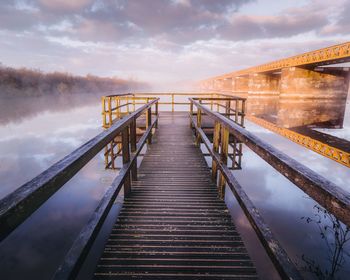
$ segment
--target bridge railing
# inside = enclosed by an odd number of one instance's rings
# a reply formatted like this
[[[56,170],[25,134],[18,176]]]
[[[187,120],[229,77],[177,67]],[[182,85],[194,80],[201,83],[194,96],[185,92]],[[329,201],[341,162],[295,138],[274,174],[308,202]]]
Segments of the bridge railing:
[[[345,166],[350,168],[350,152],[343,149],[335,147],[333,143],[326,143],[325,141],[321,141],[308,136],[297,132],[287,128],[281,127],[273,123],[255,115],[250,114],[245,116],[246,119],[256,124],[274,132],[302,146],[319,154],[328,158]],[[243,95],[243,96],[248,94],[248,92],[235,92],[229,93],[224,91],[220,91],[220,93],[217,93],[217,96],[222,97],[226,97],[231,96],[237,94]]]
[[[274,148],[228,118],[218,112],[214,112],[207,104],[201,104],[200,100],[190,99],[192,106],[197,110],[192,110],[190,115],[191,125],[195,130],[197,137],[196,142],[198,146],[203,142],[212,158],[212,174],[213,180],[217,183],[219,195],[223,198],[226,184],[229,186],[237,200],[278,271],[283,279],[301,279],[299,273],[282,247],[274,236],[265,222],[227,165],[229,139],[231,135],[247,146],[274,168],[311,197],[346,225],[350,227],[350,195],[331,182]],[[214,129],[213,142],[211,143],[202,126],[202,121],[204,115],[214,121]]]
[[[208,104],[213,109],[225,115],[243,127],[244,125],[246,99],[238,97],[225,95],[214,93],[185,93],[132,93],[120,95],[110,95],[102,97],[102,124],[103,128],[107,129],[117,120],[129,114],[150,101],[159,98],[155,106],[154,115],[158,116],[159,111],[191,111],[193,107],[188,99],[191,96],[197,100],[201,100],[202,104]],[[122,154],[122,148],[121,138],[116,137],[106,146],[104,155],[105,161],[105,168],[108,169],[118,170],[120,167],[117,163]],[[229,144],[233,148],[233,152],[228,154],[232,161],[232,169],[240,169],[242,152],[242,144],[233,141]],[[146,128],[139,121],[137,137]]]
[[[0,242],[4,239],[67,182],[99,152],[109,143],[120,134],[122,145],[122,159],[123,165],[118,174],[109,187],[100,201],[98,206],[87,224],[82,230],[69,251],[63,263],[56,273],[54,279],[73,279],[77,273],[103,223],[122,187],[124,187],[124,196],[128,196],[131,190],[131,180],[137,180],[137,158],[146,142],[151,143],[152,130],[157,124],[158,116],[152,117],[152,108],[157,106],[158,99],[153,99],[148,102],[135,111],[124,117],[115,121],[109,128],[99,134],[34,178],[0,201]],[[136,120],[145,113],[146,115],[146,130],[137,142],[136,133]]]
[[[158,111],[169,111],[173,112],[178,111],[184,111],[188,112],[190,106],[189,97],[198,98],[205,98],[209,99],[212,98],[211,102],[211,106],[216,106],[222,108],[226,108],[225,104],[214,102],[218,99],[227,97],[234,98],[242,103],[245,103],[245,98],[224,95],[220,93],[212,92],[198,92],[162,93],[163,92],[155,93],[147,93],[144,92],[140,93],[131,93],[120,95],[108,95],[102,97],[102,106],[103,126],[107,128],[111,120],[128,114],[140,106],[155,98],[159,98],[158,105],[159,106]],[[238,105],[236,106],[245,108],[245,104]],[[231,106],[233,111],[235,106]]]

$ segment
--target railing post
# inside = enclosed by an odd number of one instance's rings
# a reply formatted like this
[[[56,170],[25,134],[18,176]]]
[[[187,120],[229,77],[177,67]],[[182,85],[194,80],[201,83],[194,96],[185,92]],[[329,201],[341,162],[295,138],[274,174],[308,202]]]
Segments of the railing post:
[[[103,95],[102,100],[102,112],[103,124],[103,128],[107,128],[106,119],[106,113],[105,102],[105,98]]]
[[[111,147],[110,148],[111,164],[111,167],[113,170],[116,169],[115,162],[116,157],[114,153],[114,138],[110,143]]]
[[[191,130],[193,127],[192,123],[193,113],[193,103],[194,102],[190,101],[190,126]]]
[[[216,121],[214,125],[213,142],[213,151],[217,153],[219,152],[220,136],[220,123]],[[212,160],[212,178],[215,183],[216,185],[217,183],[217,162],[214,160]]]
[[[220,157],[223,164],[227,165],[228,152],[229,134],[229,129],[224,126],[222,126],[221,133],[221,152]],[[224,199],[225,195],[225,189],[226,181],[223,174],[220,172],[219,182],[218,185],[219,197],[222,199]]]
[[[111,97],[108,97],[107,102],[108,100],[108,112],[109,120],[108,127],[112,126],[112,110]]]
[[[172,112],[174,112],[174,94],[171,94],[172,100]]]
[[[129,127],[126,127],[122,132],[122,153],[123,163],[124,165],[129,163],[130,162],[130,158],[129,139]],[[124,185],[124,197],[130,196],[129,195],[131,191],[131,182],[130,173],[129,171],[125,178]]]
[[[230,108],[231,106],[230,105],[230,101],[228,101],[230,100],[226,101],[226,105],[225,108],[226,106],[225,111],[226,117],[230,119],[230,112],[231,114],[230,110],[231,112]]]
[[[201,114],[201,109],[199,108],[197,108],[197,127],[200,128],[201,128],[202,117]],[[199,133],[197,132],[195,144],[199,147],[200,146],[201,138]]]
[[[117,119],[120,119],[121,117],[121,107],[120,109],[121,102],[120,98],[117,98],[116,101],[116,107],[117,107],[116,111],[116,115]]]
[[[158,126],[158,100],[155,105],[155,115],[157,118],[157,120],[155,124],[155,127],[157,130]]]
[[[235,121],[238,125],[238,119],[239,113],[238,115],[239,111],[239,100],[235,100]]]
[[[131,152],[134,153],[136,152],[137,146],[137,139],[136,128],[136,118],[134,118],[130,125],[130,144]],[[132,166],[131,171],[132,179],[133,181],[137,181],[137,158],[136,158],[134,163]]]
[[[117,108],[116,110],[117,106],[117,97],[115,96],[110,98],[112,99],[112,101],[111,105],[112,104],[111,108],[112,106],[112,116],[114,115],[115,117],[113,118],[118,119],[117,114]],[[115,108],[113,112],[113,103],[114,101],[115,105],[114,103],[115,107],[114,108]]]
[[[147,129],[151,126],[152,120],[152,114],[151,107],[147,109],[146,118],[146,129]],[[152,132],[151,130],[149,137],[147,139],[147,144],[151,144],[152,142]]]
[[[244,127],[245,109],[246,109],[246,103],[245,101],[247,100],[242,100],[242,104],[241,119],[241,126]]]

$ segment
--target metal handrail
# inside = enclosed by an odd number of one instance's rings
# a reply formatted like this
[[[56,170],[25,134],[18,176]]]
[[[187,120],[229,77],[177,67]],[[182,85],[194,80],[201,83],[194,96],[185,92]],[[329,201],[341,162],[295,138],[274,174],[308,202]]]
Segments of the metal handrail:
[[[0,241],[7,237],[10,233],[22,223],[69,180],[97,154],[101,150],[119,134],[123,132],[127,128],[133,125],[134,121],[145,112],[149,112],[153,104],[157,103],[159,99],[155,99],[144,105],[134,112],[114,122],[110,128],[102,132],[50,167],[30,181],[26,183],[0,201]],[[150,118],[152,114],[147,114]]]

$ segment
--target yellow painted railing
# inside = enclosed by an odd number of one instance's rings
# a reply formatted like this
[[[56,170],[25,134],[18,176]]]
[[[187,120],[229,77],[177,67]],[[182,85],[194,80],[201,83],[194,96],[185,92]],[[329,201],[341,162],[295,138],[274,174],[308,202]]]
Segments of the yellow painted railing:
[[[169,101],[159,101],[155,109],[154,115],[158,115],[158,105],[167,105],[171,106],[171,111],[174,112],[177,105],[189,105],[188,100],[176,101],[176,97],[181,96],[194,96],[197,98],[206,98],[207,105],[209,105],[212,110],[214,105],[219,113],[222,106],[224,112],[230,116],[229,112],[233,111],[233,116],[238,117],[237,113],[242,114],[244,120],[244,116],[245,98],[239,98],[243,104],[238,106],[244,108],[242,112],[236,108],[230,106],[227,108],[227,102],[223,101],[215,100],[217,98],[228,97],[229,95],[217,93],[140,93],[121,96],[107,96],[102,98],[103,110],[102,109],[103,121],[103,127],[108,128],[114,120],[126,115],[135,110],[136,106],[143,105],[156,97],[168,97]],[[249,116],[248,119],[253,122],[278,134],[296,143],[350,168],[350,153],[304,135],[288,129],[280,127],[263,119],[252,116]],[[106,150],[107,155],[112,148]],[[235,103],[237,107],[239,103]],[[244,126],[243,122],[241,125]]]
[[[319,141],[285,128],[279,127],[276,125],[263,119],[252,116],[248,116],[247,119],[257,124],[278,134],[285,137],[294,142],[307,148],[324,156],[344,165],[350,168],[350,153],[344,151]]]
[[[290,57],[264,64],[240,70],[213,77],[202,81],[201,83],[209,82],[213,80],[230,78],[254,73],[274,71],[287,67],[299,66],[313,64],[318,65],[322,65],[330,63],[338,63],[350,60],[350,42],[345,42],[345,43],[332,46],[304,53]]]

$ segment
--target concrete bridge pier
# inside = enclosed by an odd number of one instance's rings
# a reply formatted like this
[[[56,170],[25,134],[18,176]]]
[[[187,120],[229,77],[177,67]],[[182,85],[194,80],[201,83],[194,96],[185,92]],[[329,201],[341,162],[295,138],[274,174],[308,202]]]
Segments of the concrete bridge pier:
[[[322,68],[318,71],[297,67],[282,68],[280,87],[280,91],[278,105],[277,120],[277,124],[286,128],[312,124],[323,126],[341,128],[343,124],[346,100],[349,84],[349,72],[347,71]]]
[[[249,83],[249,79],[248,75],[244,76],[237,76],[232,78],[232,89],[233,95],[244,98],[247,98],[248,96]]]
[[[258,73],[249,74],[248,84],[247,109],[246,107],[248,115],[269,115],[269,116],[278,114],[277,113],[279,97],[279,93],[280,75],[271,73],[267,74]]]

